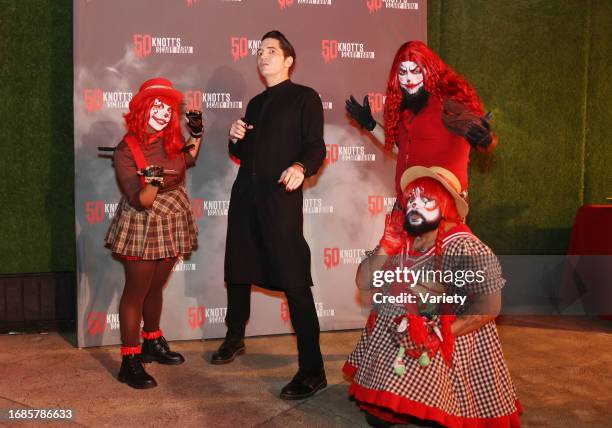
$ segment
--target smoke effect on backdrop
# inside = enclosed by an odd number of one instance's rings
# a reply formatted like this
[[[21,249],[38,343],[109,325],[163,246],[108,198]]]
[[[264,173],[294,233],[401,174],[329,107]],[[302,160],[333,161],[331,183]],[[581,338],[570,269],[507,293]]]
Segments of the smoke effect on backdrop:
[[[402,42],[413,39],[426,41],[427,1],[345,0],[132,0],[74,0],[75,209],[76,213],[78,296],[78,346],[85,347],[120,343],[118,309],[124,278],[122,266],[102,243],[120,197],[110,159],[99,154],[97,146],[116,146],[124,134],[123,115],[141,83],[154,76],[168,77],[185,96],[185,109],[196,108],[203,110],[205,130],[203,144],[196,167],[189,170],[187,187],[200,230],[199,247],[189,258],[178,263],[166,289],[162,327],[168,340],[216,338],[225,336],[226,296],[223,279],[223,264],[230,189],[239,167],[227,155],[227,135],[231,122],[243,116],[248,100],[265,89],[257,73],[255,57],[261,35],[275,28],[285,33],[298,52],[292,80],[318,90],[324,107],[327,158],[319,174],[305,182],[304,205],[304,231],[312,253],[313,291],[322,330],[361,328],[366,316],[354,283],[355,270],[365,250],[375,246],[383,229],[384,215],[394,204],[393,178],[396,161],[388,156],[345,115],[344,102],[348,95],[369,96],[375,118],[381,120],[386,80],[393,55]],[[288,308],[282,294],[254,288],[251,316],[246,335],[261,335],[291,332]]]

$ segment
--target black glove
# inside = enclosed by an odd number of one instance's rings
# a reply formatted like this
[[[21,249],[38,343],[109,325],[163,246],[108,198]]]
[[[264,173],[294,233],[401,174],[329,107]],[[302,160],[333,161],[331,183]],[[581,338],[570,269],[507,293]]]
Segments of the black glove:
[[[182,153],[188,153],[191,149],[195,147],[195,145],[193,144],[187,144],[189,145],[184,145],[182,149],[181,150]]]
[[[350,116],[358,122],[361,126],[371,132],[376,126],[376,122],[373,117],[371,111],[367,94],[364,98],[363,106],[359,104],[355,98],[351,94],[350,99],[345,101],[346,105],[346,109]]]
[[[490,122],[492,115],[489,111],[486,115],[480,118],[479,122],[473,122],[469,125],[468,125],[465,137],[469,144],[475,147],[485,149],[492,143],[493,139]]]
[[[145,182],[157,187],[163,186],[163,180],[164,182],[163,173],[163,167],[155,165],[150,165],[138,171],[138,174],[143,176],[145,178]]]
[[[198,110],[190,110],[186,114],[188,121],[187,125],[190,130],[190,135],[194,138],[199,138],[202,136],[203,130],[202,112]]]

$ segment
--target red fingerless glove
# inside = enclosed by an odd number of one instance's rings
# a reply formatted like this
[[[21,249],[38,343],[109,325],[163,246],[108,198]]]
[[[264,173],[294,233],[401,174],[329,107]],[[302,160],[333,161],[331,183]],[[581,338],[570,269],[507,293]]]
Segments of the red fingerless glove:
[[[386,214],[385,225],[385,229],[382,237],[380,241],[380,245],[387,255],[397,255],[404,246],[406,241],[407,233],[404,228],[405,217],[403,211],[393,210],[391,214]]]

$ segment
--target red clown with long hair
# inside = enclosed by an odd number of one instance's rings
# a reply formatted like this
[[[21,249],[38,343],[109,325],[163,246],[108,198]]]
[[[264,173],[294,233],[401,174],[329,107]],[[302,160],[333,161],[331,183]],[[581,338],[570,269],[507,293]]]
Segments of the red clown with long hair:
[[[401,174],[410,166],[441,166],[454,171],[465,190],[468,183],[468,169],[470,146],[482,151],[492,151],[498,140],[491,130],[489,114],[484,115],[483,103],[470,83],[445,63],[426,45],[419,41],[409,41],[400,46],[395,56],[389,73],[384,111],[384,128],[373,119],[367,95],[361,105],[352,96],[346,102],[347,111],[362,127],[366,129],[389,150],[398,147],[395,184],[398,197],[402,193],[399,184]]]

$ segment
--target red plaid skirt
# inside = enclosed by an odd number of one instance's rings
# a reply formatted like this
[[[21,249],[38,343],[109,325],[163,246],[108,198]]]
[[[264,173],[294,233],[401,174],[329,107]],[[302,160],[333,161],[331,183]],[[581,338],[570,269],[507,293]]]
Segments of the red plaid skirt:
[[[447,365],[439,352],[427,367],[421,367],[416,359],[405,358],[407,372],[402,376],[395,375],[393,366],[398,350],[398,345],[392,333],[398,327],[393,320],[404,313],[403,308],[386,304],[381,307],[371,330],[364,329],[360,340],[344,366],[343,371],[354,379],[348,391],[359,403],[361,408],[383,419],[397,423],[409,423],[411,417],[432,420],[446,427],[467,428],[512,428],[520,426],[519,414],[521,410],[504,358],[494,321],[492,321],[476,331],[456,338],[451,368]]]
[[[123,197],[120,202],[105,239],[106,246],[114,253],[121,257],[132,258],[144,260],[154,260],[177,257],[181,254],[190,253],[197,245],[198,228],[194,218],[190,202],[183,186],[164,193],[158,193],[153,205],[150,209],[139,211],[132,207]]]

